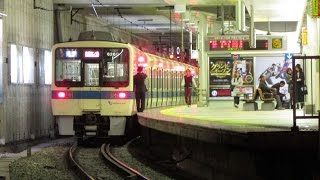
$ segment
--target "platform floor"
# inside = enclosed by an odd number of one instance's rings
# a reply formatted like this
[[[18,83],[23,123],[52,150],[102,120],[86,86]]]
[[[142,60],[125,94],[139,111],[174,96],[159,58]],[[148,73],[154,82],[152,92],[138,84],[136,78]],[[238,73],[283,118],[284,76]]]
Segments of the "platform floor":
[[[233,107],[233,101],[211,101],[207,107],[197,107],[197,105],[192,105],[191,107],[183,106],[161,109],[150,109],[138,114],[140,116],[149,119],[159,120],[165,122],[172,122],[186,124],[206,128],[218,129],[242,133],[253,132],[262,132],[285,131],[290,131],[293,124],[293,113],[292,109],[268,111],[242,111],[242,101],[238,108]],[[297,119],[297,125],[301,131],[311,130],[312,131],[318,130],[318,119]],[[301,116],[304,115],[303,109],[297,109],[297,115]],[[258,107],[261,108],[261,102],[258,101]],[[317,114],[313,114],[313,116],[317,116]]]

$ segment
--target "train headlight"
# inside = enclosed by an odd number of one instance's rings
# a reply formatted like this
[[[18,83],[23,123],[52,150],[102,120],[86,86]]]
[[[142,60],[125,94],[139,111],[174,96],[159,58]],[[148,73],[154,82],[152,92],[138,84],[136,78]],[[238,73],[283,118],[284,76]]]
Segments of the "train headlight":
[[[58,92],[57,94],[58,98],[60,98],[64,99],[66,97],[66,93],[64,92]]]
[[[119,92],[118,94],[118,98],[122,99],[127,98],[127,94],[124,92]]]
[[[72,91],[53,91],[52,94],[53,92],[52,97],[54,99],[71,99],[73,95],[72,96]]]

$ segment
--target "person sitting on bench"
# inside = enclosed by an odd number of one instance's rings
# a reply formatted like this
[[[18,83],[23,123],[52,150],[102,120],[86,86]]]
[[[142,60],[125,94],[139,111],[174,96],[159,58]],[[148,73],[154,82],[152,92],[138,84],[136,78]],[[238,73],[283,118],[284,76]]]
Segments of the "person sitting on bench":
[[[276,83],[270,87],[276,89],[277,96],[278,94],[280,98],[282,104],[284,104],[283,98],[285,97],[285,94],[280,93],[280,87],[282,87],[286,84],[285,83],[284,81],[279,81],[281,82]]]
[[[277,104],[276,106],[278,110],[283,110],[286,109],[282,107],[282,103],[281,102],[280,97],[277,93],[276,89],[272,88],[269,87],[265,81],[266,81],[266,77],[263,75],[262,74],[259,78],[260,82],[259,84],[259,88],[261,89],[263,93],[272,93],[276,100]]]

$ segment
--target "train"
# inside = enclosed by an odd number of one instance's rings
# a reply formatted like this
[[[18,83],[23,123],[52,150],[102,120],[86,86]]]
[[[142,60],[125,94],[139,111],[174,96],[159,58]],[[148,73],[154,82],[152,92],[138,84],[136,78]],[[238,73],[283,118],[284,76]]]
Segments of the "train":
[[[138,66],[144,66],[144,71],[148,77],[146,81],[146,85],[148,90],[146,96],[146,108],[153,108],[180,105],[184,104],[184,99],[183,88],[180,83],[184,75],[184,70],[189,69],[196,74],[197,67],[149,53],[145,52],[132,44],[112,41],[90,40],[81,41],[80,40],[54,44],[52,51],[52,82],[51,89],[52,97],[51,99],[52,111],[55,121],[57,135],[74,135],[80,138],[94,136],[103,138],[128,136],[135,133],[137,125],[137,111],[134,92],[133,77],[136,72]],[[195,94],[192,102],[196,102]]]

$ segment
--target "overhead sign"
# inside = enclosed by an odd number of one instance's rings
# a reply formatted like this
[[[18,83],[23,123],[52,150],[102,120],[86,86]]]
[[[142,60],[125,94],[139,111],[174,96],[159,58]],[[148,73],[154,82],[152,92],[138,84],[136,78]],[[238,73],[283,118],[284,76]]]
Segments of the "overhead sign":
[[[319,0],[312,0],[312,16],[317,17],[319,17],[320,15],[320,13],[319,8],[320,4]]]
[[[292,53],[285,53],[285,59],[292,59],[293,55]]]

